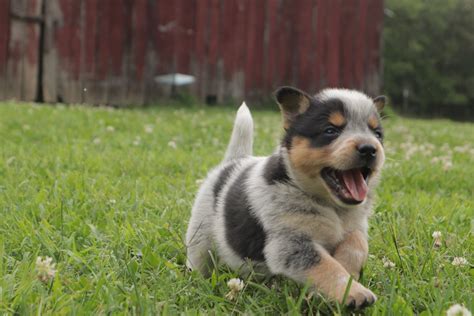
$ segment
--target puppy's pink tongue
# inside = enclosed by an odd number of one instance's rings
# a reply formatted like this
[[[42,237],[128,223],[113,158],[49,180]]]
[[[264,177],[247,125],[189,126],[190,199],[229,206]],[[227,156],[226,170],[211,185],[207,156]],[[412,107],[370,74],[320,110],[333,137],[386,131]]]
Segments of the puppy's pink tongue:
[[[353,199],[360,202],[364,200],[367,194],[368,189],[366,181],[364,179],[360,169],[353,169],[351,170],[343,171],[342,174],[345,185],[351,195]]]

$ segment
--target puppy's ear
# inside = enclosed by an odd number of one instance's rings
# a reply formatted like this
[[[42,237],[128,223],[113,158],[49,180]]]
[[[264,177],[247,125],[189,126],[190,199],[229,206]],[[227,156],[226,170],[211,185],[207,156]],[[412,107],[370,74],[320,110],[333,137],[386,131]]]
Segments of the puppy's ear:
[[[289,127],[296,116],[306,111],[309,107],[311,103],[311,96],[300,90],[292,87],[284,86],[286,87],[281,87],[275,91],[275,96],[276,100],[280,107],[282,113],[284,126],[285,130]]]
[[[376,107],[379,112],[381,112],[383,109],[385,105],[386,101],[386,97],[382,95],[377,97],[373,100]]]

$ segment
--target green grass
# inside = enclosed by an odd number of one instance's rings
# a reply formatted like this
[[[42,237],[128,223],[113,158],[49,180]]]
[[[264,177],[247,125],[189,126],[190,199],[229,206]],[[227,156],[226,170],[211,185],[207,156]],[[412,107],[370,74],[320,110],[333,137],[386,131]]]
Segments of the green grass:
[[[328,304],[305,288],[283,278],[260,281],[254,278],[245,279],[246,287],[235,302],[225,299],[227,280],[237,275],[225,268],[217,270],[210,280],[186,271],[183,238],[199,179],[204,178],[208,169],[220,162],[230,133],[234,112],[230,109],[175,109],[168,107],[157,109],[118,110],[85,107],[43,106],[13,103],[0,103],[0,313],[5,314],[195,314],[200,313],[305,314],[339,312],[338,306]],[[471,266],[456,267],[451,264],[454,257],[463,257],[474,264],[473,222],[474,214],[474,125],[441,120],[429,121],[393,117],[385,120],[387,161],[370,230],[370,256],[361,281],[379,295],[378,303],[364,313],[371,315],[441,314],[455,302],[474,310],[474,271]],[[254,113],[256,128],[255,152],[261,156],[271,153],[281,134],[279,113],[262,111]],[[50,256],[57,265],[57,273],[53,282],[42,283],[36,276],[35,263],[37,256]],[[442,231],[442,246],[438,249],[433,247],[432,231]],[[395,263],[395,268],[383,268],[384,257]],[[452,162],[443,169],[446,162],[433,162],[433,156]]]

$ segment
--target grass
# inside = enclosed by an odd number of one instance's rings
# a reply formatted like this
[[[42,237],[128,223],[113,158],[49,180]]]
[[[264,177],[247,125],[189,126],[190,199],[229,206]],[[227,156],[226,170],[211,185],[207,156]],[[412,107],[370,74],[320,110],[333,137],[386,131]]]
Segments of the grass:
[[[175,109],[168,107],[156,109],[118,110],[85,107],[43,106],[14,103],[0,103],[0,314],[31,314],[231,314],[292,314],[337,313],[341,311],[337,306],[328,304],[305,288],[283,278],[258,281],[254,278],[244,279],[246,286],[236,301],[226,300],[227,280],[237,275],[224,267],[215,272],[210,280],[186,271],[183,237],[199,179],[205,177],[207,170],[221,160],[230,133],[234,112],[230,109]],[[376,209],[371,221],[370,236],[370,255],[362,281],[380,297],[375,306],[365,311],[366,315],[439,315],[456,302],[474,311],[474,271],[472,266],[455,266],[451,264],[454,257],[463,257],[474,264],[473,222],[474,214],[474,125],[440,120],[431,121],[404,119],[395,116],[385,120],[387,160]],[[255,153],[261,155],[269,154],[277,143],[281,132],[279,115],[274,111],[254,112],[256,127]],[[43,283],[37,277],[34,264],[38,256],[51,256],[58,268],[54,281]],[[442,246],[438,249],[433,246],[432,231],[442,231]],[[383,259],[395,263],[395,268],[384,267]]]

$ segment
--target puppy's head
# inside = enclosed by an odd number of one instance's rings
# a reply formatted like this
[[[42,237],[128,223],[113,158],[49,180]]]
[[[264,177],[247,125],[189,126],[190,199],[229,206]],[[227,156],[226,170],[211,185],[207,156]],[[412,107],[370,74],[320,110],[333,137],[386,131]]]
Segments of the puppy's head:
[[[282,144],[288,154],[289,165],[292,173],[298,185],[305,191],[320,198],[344,207],[364,203],[378,181],[378,177],[385,158],[383,146],[383,133],[379,112],[383,107],[386,99],[382,96],[372,99],[362,93],[353,90],[337,89],[326,89],[313,97],[300,90],[290,87],[282,87],[276,91],[276,98],[282,112],[284,127],[286,131]]]

